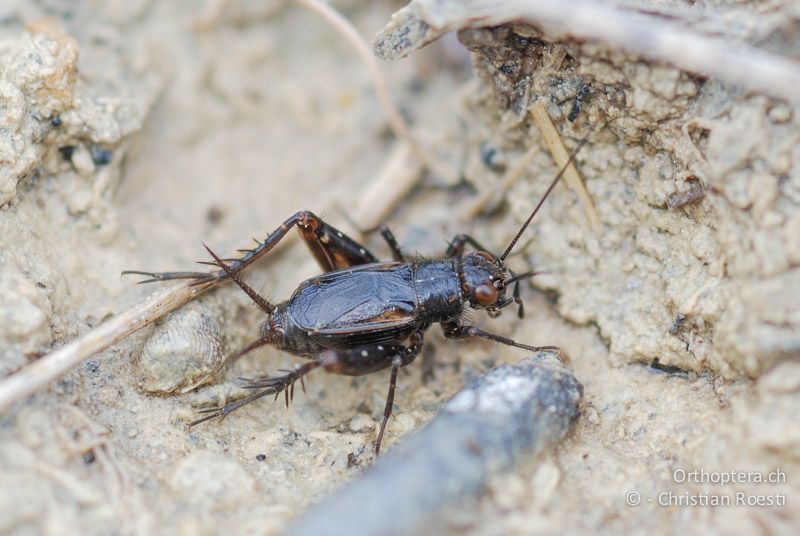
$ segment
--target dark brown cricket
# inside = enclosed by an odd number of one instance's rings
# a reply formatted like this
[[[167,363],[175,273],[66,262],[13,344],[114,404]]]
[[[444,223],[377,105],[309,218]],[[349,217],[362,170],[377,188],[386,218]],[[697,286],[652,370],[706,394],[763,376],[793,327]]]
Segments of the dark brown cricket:
[[[391,367],[390,383],[382,422],[374,448],[378,454],[388,418],[391,414],[398,369],[414,361],[422,349],[425,329],[438,322],[447,338],[483,338],[530,351],[557,350],[554,346],[533,347],[462,323],[467,308],[484,310],[494,318],[506,306],[516,302],[520,318],[524,314],[519,294],[519,280],[534,273],[515,275],[505,264],[505,260],[587,138],[583,138],[521,228],[500,256],[492,255],[469,235],[458,235],[451,242],[442,259],[414,260],[406,258],[388,227],[382,225],[381,233],[393,254],[393,262],[381,262],[363,246],[308,211],[298,211],[254,248],[242,251],[243,257],[223,260],[206,246],[214,261],[203,262],[221,268],[214,272],[122,272],[149,276],[141,283],[178,279],[193,279],[199,284],[230,277],[268,316],[260,331],[260,337],[238,353],[235,358],[265,344],[311,360],[281,376],[246,380],[246,387],[256,390],[254,394],[221,407],[202,410],[206,415],[191,425],[223,416],[263,396],[284,393],[287,405],[293,395],[294,384],[312,370],[321,367],[332,373],[355,376],[368,374]],[[242,270],[273,249],[293,226],[297,229],[324,273],[303,282],[288,300],[277,304],[270,303],[241,279]],[[506,291],[513,284],[513,294],[507,298]],[[476,250],[466,251],[468,245]]]

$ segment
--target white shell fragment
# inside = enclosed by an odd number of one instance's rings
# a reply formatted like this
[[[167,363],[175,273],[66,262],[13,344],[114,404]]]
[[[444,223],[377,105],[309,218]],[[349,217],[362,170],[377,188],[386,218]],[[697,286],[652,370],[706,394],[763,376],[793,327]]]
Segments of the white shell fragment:
[[[217,320],[219,314],[216,309],[202,303],[195,302],[167,316],[164,322],[156,327],[152,335],[145,344],[136,362],[138,379],[140,388],[151,393],[162,394],[185,393],[211,381],[224,364],[224,338]]]

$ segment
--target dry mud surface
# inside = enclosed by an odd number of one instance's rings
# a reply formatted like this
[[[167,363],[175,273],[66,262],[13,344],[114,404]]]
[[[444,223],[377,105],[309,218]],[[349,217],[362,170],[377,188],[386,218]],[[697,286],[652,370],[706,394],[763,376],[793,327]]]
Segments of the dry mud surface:
[[[465,185],[430,176],[398,207],[388,222],[407,249],[434,256],[459,231],[499,248],[506,244],[557,170],[528,112],[533,101],[542,100],[568,148],[589,131],[596,132],[576,159],[603,226],[594,232],[573,192],[559,186],[510,262],[520,271],[532,266],[546,272],[524,289],[527,317],[473,315],[478,324],[532,344],[556,344],[564,350],[585,390],[584,414],[570,438],[552,455],[492,481],[481,504],[450,521],[454,529],[477,534],[588,532],[796,534],[800,525],[800,429],[795,415],[800,402],[800,107],[746,93],[594,44],[552,42],[526,26],[466,31],[454,36],[384,68],[396,99],[437,157],[460,173]],[[346,228],[347,215],[395,145],[363,65],[338,35],[319,18],[291,2],[243,0],[192,2],[8,2],[0,5],[0,377],[6,376],[155,292],[118,275],[123,269],[188,269],[204,255],[200,242],[226,253],[264,236],[292,213],[305,207]],[[223,420],[187,430],[193,407],[236,393],[235,377],[269,374],[298,360],[266,348],[221,369],[219,360],[256,337],[260,314],[241,292],[228,286],[202,297],[163,326],[149,327],[92,358],[51,386],[0,415],[0,534],[118,533],[277,533],[304,510],[370,465],[372,440],[383,409],[388,372],[357,379],[316,374],[289,410],[268,400],[252,404]],[[435,362],[432,379],[425,382],[418,362],[400,375],[395,413],[387,431],[386,448],[429,420],[466,379],[521,357],[518,351],[485,343],[445,341],[434,328],[427,337]],[[788,5],[711,2],[689,5],[657,4],[691,21],[691,9],[715,8],[723,12],[727,33],[800,61],[800,39]],[[280,300],[318,269],[297,242],[273,261],[259,264],[247,278],[268,296]],[[500,183],[504,172],[532,147],[541,146],[522,181],[498,195],[490,215],[460,224],[457,217],[473,196]],[[785,498],[786,506],[721,507],[658,505],[662,493]],[[401,4],[346,1],[335,3],[365,36],[372,36]],[[675,476],[701,470],[784,474],[784,484],[687,482]],[[366,243],[384,259],[389,254],[377,236]],[[579,93],[585,102],[574,121],[568,119]],[[625,504],[633,490],[643,498],[638,507]],[[720,30],[699,16],[704,31]],[[652,368],[655,358],[672,372]]]

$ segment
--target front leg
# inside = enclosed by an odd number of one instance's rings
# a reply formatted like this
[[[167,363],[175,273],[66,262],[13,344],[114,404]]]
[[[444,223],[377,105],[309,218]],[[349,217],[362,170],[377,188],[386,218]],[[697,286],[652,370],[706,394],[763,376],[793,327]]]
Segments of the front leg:
[[[516,342],[512,339],[485,331],[473,326],[463,326],[453,322],[449,322],[441,324],[445,337],[450,338],[459,339],[476,337],[494,341],[503,344],[536,352],[541,351],[551,351],[560,352],[560,348],[553,346],[549,346],[535,347]]]
[[[292,227],[296,227],[312,254],[325,272],[378,261],[366,248],[340,231],[329,225],[309,211],[299,211],[286,220],[282,225],[268,236],[263,242],[255,240],[258,245],[254,248],[238,250],[244,255],[238,258],[221,259],[229,263],[227,269],[210,272],[152,272],[129,270],[123,271],[122,275],[130,274],[143,275],[149,277],[139,283],[180,279],[194,279],[196,285],[224,279],[240,272],[273,249],[286,235]],[[220,262],[216,259],[212,261],[200,261],[201,264],[210,264],[218,267]]]

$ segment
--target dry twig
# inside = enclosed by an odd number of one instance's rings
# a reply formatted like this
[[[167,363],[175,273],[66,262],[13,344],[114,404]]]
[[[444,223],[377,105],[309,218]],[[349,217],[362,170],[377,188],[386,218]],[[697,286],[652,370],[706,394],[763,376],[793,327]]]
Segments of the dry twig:
[[[458,178],[453,170],[439,161],[427,148],[416,139],[391,98],[387,83],[373,53],[350,22],[328,4],[319,0],[294,0],[320,15],[348,41],[357,53],[367,69],[373,83],[378,98],[387,116],[387,120],[398,138],[407,142],[415,155],[428,169],[452,183],[457,182]]]
[[[362,229],[373,229],[386,220],[392,208],[398,205],[410,192],[420,179],[422,175],[422,168],[412,156],[411,149],[407,143],[401,143],[396,146],[381,170],[362,193],[354,211],[354,217]]]
[[[528,167],[540,150],[539,145],[532,145],[506,173],[499,186],[488,189],[482,193],[463,210],[460,216],[460,221],[465,222],[470,220],[481,213],[486,205],[498,190],[506,191],[525,175]],[[569,154],[562,142],[543,104],[537,101],[531,108],[531,113],[558,168],[564,168],[569,160]],[[574,165],[570,163],[564,174],[564,179],[567,184],[577,195],[585,210],[587,217],[594,231],[598,232],[602,227],[594,206],[581,178]]]
[[[211,283],[192,287],[189,280],[171,288],[163,291],[102,324],[8,377],[0,382],[0,411],[4,410],[17,401],[35,392],[73,368],[84,360],[150,324],[169,312],[176,309],[215,285]]]
[[[533,144],[528,149],[518,160],[505,174],[498,186],[488,188],[481,193],[464,208],[458,219],[463,223],[470,221],[475,217],[481,214],[488,203],[497,195],[498,191],[505,192],[524,176],[529,166],[541,149],[538,145]]]
[[[485,27],[523,21],[537,26],[550,36],[570,36],[574,38],[600,41],[607,46],[668,63],[678,68],[705,76],[714,76],[727,83],[775,97],[797,102],[800,98],[800,63],[724,37],[706,35],[684,25],[677,24],[655,15],[632,11],[616,3],[578,0],[413,0],[408,5],[394,14],[391,21],[376,37],[374,43],[376,54],[386,59],[400,58],[449,32],[467,28]],[[706,16],[713,16],[713,12],[705,11]]]
[[[555,162],[558,169],[567,166],[564,175],[564,181],[576,194],[583,207],[590,224],[595,232],[599,232],[602,226],[592,201],[574,164],[569,162],[570,156],[563,144],[557,130],[553,124],[545,107],[541,101],[536,101],[531,108],[532,115]]]
[[[365,472],[303,515],[286,533],[296,536],[324,534],[348,536],[354,534],[408,535],[441,533],[448,511],[459,508],[485,493],[487,482],[495,475],[512,469],[523,460],[534,460],[536,455],[559,443],[574,425],[579,415],[583,388],[576,378],[563,364],[557,354],[543,352],[524,359],[517,364],[496,367],[454,396],[424,428],[394,447]],[[387,489],[403,491],[399,493],[386,493]]]

